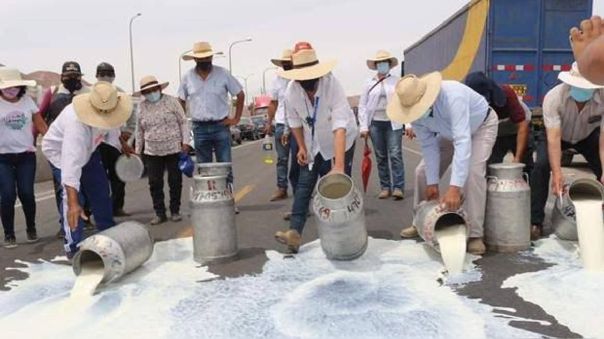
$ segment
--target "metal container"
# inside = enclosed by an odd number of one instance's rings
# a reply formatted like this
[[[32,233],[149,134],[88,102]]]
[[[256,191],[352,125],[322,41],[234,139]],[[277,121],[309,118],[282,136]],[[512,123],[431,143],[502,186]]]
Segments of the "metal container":
[[[466,225],[466,240],[469,234],[469,223],[464,211],[461,209],[455,212],[451,212],[444,209],[438,201],[433,200],[431,201],[423,201],[416,208],[413,222],[420,236],[425,242],[436,250],[440,252],[440,249],[435,234],[436,231],[448,227],[461,224]]]
[[[485,234],[485,242],[488,249],[497,252],[510,253],[524,250],[530,248],[530,210],[531,206],[530,195],[530,187],[523,171],[525,165],[516,163],[501,163],[489,165],[490,176],[487,177],[487,198],[484,230]]]
[[[144,172],[145,168],[142,159],[138,155],[133,154],[129,155],[120,155],[117,160],[115,164],[115,168],[116,174],[121,181],[126,182],[131,182],[136,181],[140,179],[144,176]]]
[[[237,255],[238,251],[237,236],[233,195],[227,184],[227,175],[219,176],[194,176],[195,182],[190,201],[191,212],[193,223],[193,238],[194,260],[200,263],[205,264],[228,261]]]
[[[317,184],[317,192],[313,201],[313,210],[318,220],[318,229],[322,249],[328,259],[333,260],[352,260],[361,256],[367,248],[368,238],[365,222],[364,204],[360,191],[355,187],[351,178],[344,174],[337,173],[322,177]]]
[[[232,163],[228,162],[220,163],[219,161],[214,163],[202,163],[196,164],[196,175],[204,177],[213,176],[228,176],[231,171]]]
[[[604,187],[597,181],[593,179],[583,178],[571,181],[566,187],[565,194],[556,198],[552,212],[552,226],[557,237],[564,240],[574,241],[578,241],[578,237],[575,213],[575,208],[573,202],[573,196],[581,195],[583,196],[587,195],[597,199],[604,200]]]
[[[73,270],[76,275],[80,274],[83,267],[96,262],[102,261],[104,268],[104,275],[101,282],[106,284],[114,281],[137,268],[147,261],[152,255],[154,242],[148,227],[138,222],[130,221],[120,224],[94,235],[81,242],[79,246],[79,250],[75,255],[73,259]]]

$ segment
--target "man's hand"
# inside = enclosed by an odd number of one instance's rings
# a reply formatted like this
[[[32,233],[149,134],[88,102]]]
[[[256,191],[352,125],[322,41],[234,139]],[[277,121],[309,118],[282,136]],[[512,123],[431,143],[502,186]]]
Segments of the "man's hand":
[[[441,200],[441,204],[443,204],[448,211],[456,211],[460,209],[462,203],[461,198],[461,188],[456,186],[450,186],[446,194]]]
[[[519,157],[514,157],[512,161],[514,163],[520,163],[522,162],[521,159],[517,158]]]
[[[412,128],[408,127],[410,128],[405,128],[405,135],[408,139],[413,140],[416,136]]]
[[[126,142],[122,142],[122,153],[129,157],[133,154],[136,154],[135,150]]]
[[[428,185],[425,191],[426,200],[430,201],[439,199],[439,190],[438,185]]]
[[[561,196],[564,192],[564,183],[563,176],[560,174],[552,173],[552,194],[556,196]]]
[[[289,142],[290,134],[288,133],[283,133],[281,137],[280,141],[283,146],[287,145]]]
[[[133,135],[130,132],[122,131],[119,138],[122,143],[127,143],[131,137]]]
[[[78,202],[71,204],[68,207],[67,215],[68,223],[68,224],[71,230],[75,230],[77,227],[79,222],[79,218],[83,218],[85,221],[86,219],[84,212],[80,206]]]
[[[188,154],[190,153],[191,149],[190,145],[186,144],[187,143],[182,143],[181,148],[183,153]]]
[[[370,135],[369,131],[364,131],[360,133],[360,137],[365,140],[367,140],[368,139]]]
[[[297,158],[298,163],[300,166],[304,166],[308,165],[308,155],[306,149],[302,148],[301,147],[298,151]]]
[[[226,118],[223,122],[224,125],[229,127],[231,126],[235,126],[239,124],[240,120],[241,119],[233,118]]]

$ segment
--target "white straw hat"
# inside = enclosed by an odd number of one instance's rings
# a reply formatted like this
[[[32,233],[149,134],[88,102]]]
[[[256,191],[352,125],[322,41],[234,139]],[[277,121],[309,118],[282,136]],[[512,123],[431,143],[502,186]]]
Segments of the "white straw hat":
[[[367,65],[371,70],[375,70],[377,69],[377,65],[376,64],[381,61],[389,61],[390,63],[390,68],[393,68],[397,66],[399,62],[397,58],[391,55],[388,51],[382,50],[381,50],[376,53],[375,57],[367,59]]]
[[[130,96],[124,93],[118,93],[117,88],[108,82],[100,81],[95,84],[89,93],[79,95],[73,98],[73,103],[76,114],[79,120],[83,123],[89,126],[104,129],[110,129],[122,126],[128,119],[132,112],[132,100]]]
[[[300,42],[296,44],[292,57],[293,69],[288,71],[281,71],[277,73],[282,77],[291,80],[307,80],[319,78],[329,73],[335,68],[336,62],[335,60],[324,62],[319,62],[315,51],[309,42]]]
[[[387,114],[390,119],[397,122],[405,124],[410,123],[420,118],[434,103],[441,89],[442,77],[441,73],[437,72],[432,72],[420,78],[412,74],[406,76],[399,80],[396,86],[395,92],[387,106]]]
[[[196,59],[201,59],[209,57],[214,55],[214,53],[211,46],[208,42],[196,42],[193,47],[191,51],[184,55],[183,55],[182,59],[186,61]]]
[[[140,80],[140,90],[136,92],[133,93],[133,96],[140,96],[142,93],[144,91],[156,88],[160,88],[162,90],[169,86],[169,82],[159,83],[159,82],[155,76],[149,75],[144,77]]]
[[[286,49],[282,52],[282,56],[279,58],[271,59],[271,62],[275,65],[279,67],[282,67],[284,62],[292,62],[292,50],[290,49]]]
[[[31,87],[36,85],[36,81],[32,80],[23,80],[21,74],[17,69],[5,67],[0,67],[0,89],[4,89],[12,87],[28,86]]]
[[[574,87],[586,89],[595,89],[604,88],[604,86],[598,85],[592,83],[581,75],[579,71],[578,66],[576,62],[574,62],[570,71],[560,72],[558,76],[558,79],[567,84]]]

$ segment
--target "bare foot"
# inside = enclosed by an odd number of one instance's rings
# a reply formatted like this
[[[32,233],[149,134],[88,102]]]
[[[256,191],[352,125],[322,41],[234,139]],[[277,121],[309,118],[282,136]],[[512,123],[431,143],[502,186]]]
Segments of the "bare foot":
[[[574,27],[570,30],[570,37],[571,45],[574,55],[576,61],[581,57],[587,46],[601,35],[604,30],[602,18],[599,16],[594,16],[588,20],[583,20],[580,25],[580,28]]]

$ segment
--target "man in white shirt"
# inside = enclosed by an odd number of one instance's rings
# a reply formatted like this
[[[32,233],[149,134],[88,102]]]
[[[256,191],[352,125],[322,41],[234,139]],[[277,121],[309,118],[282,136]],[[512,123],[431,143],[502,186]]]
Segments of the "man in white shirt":
[[[242,114],[245,97],[241,84],[226,69],[212,64],[214,52],[208,42],[199,42],[194,44],[192,51],[182,57],[184,61],[194,60],[196,64],[195,68],[191,69],[184,75],[178,92],[178,96],[184,108],[189,107],[189,113],[193,123],[194,142],[197,162],[202,163],[213,162],[214,153],[217,162],[232,162],[231,151],[231,138],[230,127],[239,123]],[[231,96],[236,96],[235,116],[230,119],[230,104]],[[233,183],[232,170],[227,181]]]
[[[114,226],[112,206],[107,178],[97,148],[107,137],[120,135],[111,131],[121,127],[131,115],[132,103],[130,96],[117,92],[117,88],[106,82],[99,82],[93,86],[92,91],[75,97],[72,104],[66,107],[49,129],[42,142],[42,151],[50,162],[55,179],[60,182],[64,190],[61,207],[63,227],[65,231],[65,252],[70,259],[77,252],[79,242],[83,240],[82,199],[86,196],[94,214],[97,228],[101,230]]]
[[[273,82],[271,92],[272,99],[268,111],[268,119],[266,129],[268,135],[271,131],[273,122],[275,122],[275,127],[274,140],[278,158],[276,166],[277,170],[277,190],[269,201],[276,201],[286,199],[288,195],[288,166],[289,168],[289,182],[292,187],[292,191],[295,192],[299,174],[299,167],[295,158],[298,150],[295,138],[290,138],[290,131],[286,120],[285,109],[285,92],[290,81],[278,75]],[[280,58],[272,59],[271,62],[285,71],[291,70],[293,67],[291,59],[292,50],[286,48]],[[292,154],[292,160],[290,166],[290,154]]]
[[[355,138],[359,135],[354,115],[350,107],[343,88],[337,79],[330,72],[335,66],[335,61],[321,63],[317,58],[315,51],[308,42],[298,42],[295,47],[292,56],[293,70],[283,71],[278,75],[290,80],[285,96],[287,120],[299,147],[297,158],[298,163],[301,167],[299,180],[294,196],[289,230],[277,232],[274,236],[278,242],[285,244],[290,252],[296,253],[301,243],[301,236],[306,220],[312,193],[319,177],[327,174],[331,171],[351,174]]]

